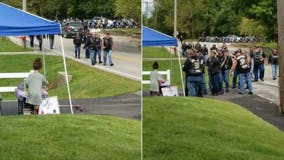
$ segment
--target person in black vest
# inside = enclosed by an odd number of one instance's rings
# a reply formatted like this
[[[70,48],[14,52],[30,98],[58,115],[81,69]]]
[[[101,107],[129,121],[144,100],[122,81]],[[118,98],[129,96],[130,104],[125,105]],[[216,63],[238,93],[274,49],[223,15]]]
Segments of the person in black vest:
[[[202,97],[203,95],[201,84],[202,77],[201,77],[203,72],[202,69],[202,64],[200,63],[203,63],[201,59],[196,54],[197,51],[189,51],[188,53],[188,57],[185,63],[184,64],[183,70],[186,74],[186,82],[188,90],[188,95],[193,96],[197,96]]]
[[[113,44],[113,40],[111,36],[110,38],[110,33],[106,33],[106,35],[103,39],[103,44],[102,42],[103,46],[104,55],[103,58],[103,64],[106,65],[107,57],[108,57],[110,67],[111,66],[113,66],[114,65],[112,59],[112,54]]]
[[[195,49],[199,51],[201,51],[202,47],[200,43],[198,41],[195,45]]]
[[[221,88],[223,88],[223,82],[224,83],[225,83],[225,91],[228,92],[229,92],[229,80],[230,70],[232,66],[232,59],[229,55],[229,54],[228,50],[227,50],[223,52],[220,57],[221,64],[220,66],[221,70],[221,74],[222,80],[221,78],[222,85],[221,83]],[[224,90],[224,89],[221,89],[223,90]]]
[[[212,87],[211,89],[212,95],[216,96],[221,92],[221,88],[220,83],[221,85],[220,72],[221,72],[220,63],[219,52],[218,54],[217,50],[212,50],[211,56],[208,58],[207,63],[208,69],[208,73],[211,78],[211,83]]]
[[[265,73],[264,63],[265,57],[266,57],[262,49],[257,45],[255,50],[253,52],[251,56],[253,58],[254,62],[254,81],[257,82],[259,78],[262,81],[264,81],[264,71]]]
[[[204,57],[206,57],[208,54],[208,49],[205,43],[201,49],[201,52]]]
[[[95,38],[92,34],[88,39],[87,37],[87,40],[85,44],[84,49],[88,47],[90,55],[91,60],[91,64],[94,65],[96,64],[95,49],[96,48],[95,43]]]
[[[76,35],[76,37],[74,37],[73,42],[75,49],[75,58],[81,59],[80,58],[80,52],[82,40],[78,32]]]
[[[96,62],[96,57],[98,57],[99,64],[100,63],[102,63],[101,58],[101,54],[102,40],[100,37],[101,36],[97,33],[96,35],[95,33],[95,64]]]
[[[248,94],[253,94],[253,90],[252,86],[251,77],[250,70],[251,72],[251,63],[250,56],[247,55],[239,51],[236,51],[235,57],[236,55],[236,61],[235,59],[231,70],[231,76],[236,68],[237,69],[239,73],[240,79],[240,90],[239,94],[244,94],[245,92],[245,83],[247,83],[247,87],[249,91]]]
[[[89,31],[87,31],[86,36],[84,38],[84,42],[86,45],[87,41],[90,41],[91,35]],[[90,58],[90,54],[88,46],[85,46],[84,50],[85,48],[85,58],[88,59]]]
[[[277,79],[278,65],[278,54],[277,50],[273,50],[271,54],[269,56],[268,63],[271,64],[272,70],[272,76],[273,80],[276,80]]]

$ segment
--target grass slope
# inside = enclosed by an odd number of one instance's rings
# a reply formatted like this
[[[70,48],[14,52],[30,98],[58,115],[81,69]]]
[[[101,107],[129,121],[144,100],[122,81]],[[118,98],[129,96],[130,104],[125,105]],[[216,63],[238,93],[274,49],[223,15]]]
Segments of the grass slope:
[[[194,98],[168,97],[145,97],[143,101],[143,140],[144,160],[233,160],[282,160],[284,156],[284,135],[281,131],[239,106],[231,103],[207,99]]]
[[[16,45],[5,37],[0,37],[0,52],[19,52],[32,51],[32,49],[28,49],[28,48],[25,49],[21,46]]]
[[[72,60],[68,59],[67,64],[68,74],[72,74],[73,78],[70,84],[71,90],[71,94],[72,98],[85,98],[108,97],[123,94],[134,92],[140,90],[140,82],[133,81],[126,78],[115,75],[101,70],[86,66]],[[4,55],[0,56],[0,73],[11,72],[28,72],[31,70],[33,61],[38,57],[42,57],[40,54],[38,55]],[[46,56],[46,62],[47,80],[51,83],[57,79],[57,75],[58,71],[64,71],[63,62],[62,57],[52,56]],[[67,95],[66,85],[50,90],[49,91],[49,95],[57,95],[60,99],[69,97]],[[0,86],[17,86],[21,80],[19,79],[1,79]],[[4,99],[15,99],[14,94],[10,93],[6,94],[2,93]]]
[[[7,160],[67,160],[89,160],[93,159],[98,160],[140,160],[140,122],[136,121],[103,116],[87,115],[59,115],[57,116],[8,116],[0,118],[0,159]]]

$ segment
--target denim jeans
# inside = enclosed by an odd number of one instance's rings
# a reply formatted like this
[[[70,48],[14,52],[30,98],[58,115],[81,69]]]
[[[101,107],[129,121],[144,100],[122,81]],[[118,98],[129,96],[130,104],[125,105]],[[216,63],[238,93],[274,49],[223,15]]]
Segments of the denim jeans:
[[[236,88],[237,80],[238,82],[238,77],[239,73],[237,69],[235,69],[234,72],[232,80],[232,87],[235,88]]]
[[[223,83],[225,83],[225,87],[226,91],[229,91],[229,70],[224,70],[226,71],[221,71],[222,78],[221,82],[222,82],[221,88],[223,88]]]
[[[86,59],[90,58],[90,54],[89,49],[87,46],[85,49],[85,58],[88,58]]]
[[[92,65],[95,65],[96,63],[96,55],[94,54],[96,54],[94,50],[90,49],[89,50],[91,62]]]
[[[77,58],[78,57],[79,59],[80,55],[80,50],[81,46],[79,45],[80,46],[75,45],[75,57]]]
[[[264,64],[262,63],[260,64],[254,64],[254,71],[253,69],[254,75],[254,80],[257,81],[258,81],[259,77],[262,81],[264,77],[265,68],[264,70]]]
[[[220,83],[221,79],[220,81],[220,76],[219,72],[212,75],[212,92],[213,94],[218,93],[219,93],[221,89]]]
[[[104,66],[106,64],[107,58],[108,58],[110,66],[111,65],[113,64],[112,59],[112,50],[105,50],[104,52],[103,61]]]
[[[223,78],[222,72],[223,71],[219,72],[219,92],[223,94],[224,93],[223,86],[223,80],[222,82]]]
[[[249,91],[249,92],[253,92],[251,79],[251,75],[249,71],[248,73],[241,73],[239,74],[240,78],[240,91],[243,95],[245,91],[245,83],[247,83]]]
[[[201,76],[188,76],[187,79],[187,81],[188,95],[193,96],[202,96],[201,80],[202,79]]]
[[[278,66],[278,65],[271,64],[272,70],[272,78],[276,79],[277,78]]]
[[[205,73],[204,72],[201,76],[201,83],[202,91],[202,95],[209,93],[207,91],[206,81],[205,77]]]
[[[98,55],[98,61],[101,62],[101,49],[97,49],[99,50],[95,51],[95,60]]]
[[[54,43],[54,39],[49,39],[50,45],[50,49],[53,49]]]
[[[208,79],[209,91],[212,91],[212,75],[209,70],[208,68]]]

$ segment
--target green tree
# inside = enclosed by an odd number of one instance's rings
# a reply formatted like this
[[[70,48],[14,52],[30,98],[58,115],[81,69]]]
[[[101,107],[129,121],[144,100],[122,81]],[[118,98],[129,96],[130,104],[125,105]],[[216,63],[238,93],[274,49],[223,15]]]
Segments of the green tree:
[[[135,21],[140,22],[141,18],[141,1],[137,0],[116,0],[114,1],[115,7],[115,14],[117,17],[128,18],[133,18]]]

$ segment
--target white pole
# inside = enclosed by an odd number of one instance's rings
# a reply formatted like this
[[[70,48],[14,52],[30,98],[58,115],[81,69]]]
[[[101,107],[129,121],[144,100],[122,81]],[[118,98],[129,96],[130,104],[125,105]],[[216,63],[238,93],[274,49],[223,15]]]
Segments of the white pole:
[[[69,83],[67,70],[65,56],[64,48],[63,44],[63,40],[62,36],[60,36],[61,42],[61,47],[63,58],[64,68],[65,72],[65,76],[67,87],[68,94],[70,106],[71,114],[73,114],[73,109],[71,97],[70,88]]]
[[[179,49],[179,45],[178,45],[176,49],[176,51],[178,54],[179,63],[180,73],[182,85],[183,92],[183,96],[185,96],[185,92],[184,83],[183,74],[181,65],[181,61]],[[174,0],[174,37],[177,39],[177,0]],[[177,40],[177,44],[179,44],[178,42],[178,40]]]
[[[43,61],[44,63],[43,64],[44,72],[44,76],[46,76],[46,66],[45,55],[43,43],[43,37],[41,34],[42,42],[42,47]]]
[[[27,1],[28,0],[23,0],[23,11],[26,11]]]

